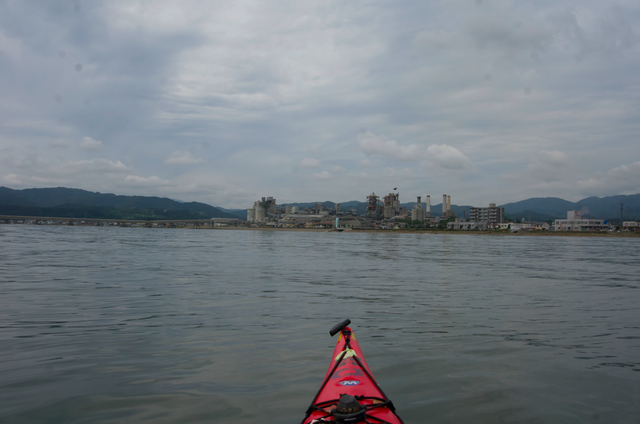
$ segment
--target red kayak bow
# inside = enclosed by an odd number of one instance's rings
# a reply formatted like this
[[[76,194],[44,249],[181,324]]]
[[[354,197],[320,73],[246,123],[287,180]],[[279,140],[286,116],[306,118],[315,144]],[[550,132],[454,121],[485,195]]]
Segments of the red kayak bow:
[[[341,423],[394,424],[403,424],[402,420],[396,415],[394,406],[375,380],[365,360],[359,345],[352,331],[348,326],[351,322],[347,319],[333,328],[330,332],[331,336],[340,333],[328,371],[320,388],[307,411],[306,415],[301,424]]]

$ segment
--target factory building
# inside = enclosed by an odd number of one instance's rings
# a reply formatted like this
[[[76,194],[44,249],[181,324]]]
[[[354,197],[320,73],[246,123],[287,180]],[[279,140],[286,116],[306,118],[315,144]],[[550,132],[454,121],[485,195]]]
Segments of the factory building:
[[[422,207],[421,198],[422,197],[418,196],[416,205],[414,207],[411,212],[411,217],[412,221],[419,221],[421,222],[425,220],[425,212],[423,208]]]
[[[400,206],[399,193],[390,193],[384,197],[384,210],[383,215],[385,219],[388,219],[400,215],[400,211],[401,207]]]
[[[374,216],[378,215],[380,211],[379,198],[373,191],[372,194],[368,196],[367,197],[367,202],[366,215],[369,216]]]
[[[470,208],[469,218],[470,222],[505,223],[504,208],[502,207],[496,207],[496,203],[490,203],[489,208],[483,207],[474,207]]]
[[[247,209],[247,222],[262,222],[268,220],[269,217],[275,217],[279,212],[276,204],[276,200],[272,197],[262,197],[262,199],[254,202],[253,208]]]

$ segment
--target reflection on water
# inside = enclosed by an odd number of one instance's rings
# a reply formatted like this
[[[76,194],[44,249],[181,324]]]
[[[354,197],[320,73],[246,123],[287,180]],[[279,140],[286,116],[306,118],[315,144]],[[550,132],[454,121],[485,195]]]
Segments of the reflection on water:
[[[640,392],[638,244],[630,239],[471,236],[439,234],[368,234],[5,226],[0,227],[0,420],[4,423],[58,422],[251,423],[275,416],[278,422],[299,422],[319,385],[330,360],[333,343],[327,332],[339,319],[350,318],[371,368],[407,423],[584,422],[637,422]]]

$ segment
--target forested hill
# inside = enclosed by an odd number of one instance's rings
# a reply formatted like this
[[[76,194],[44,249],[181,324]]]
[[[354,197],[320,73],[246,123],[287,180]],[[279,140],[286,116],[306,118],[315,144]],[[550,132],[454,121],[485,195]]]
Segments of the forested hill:
[[[238,218],[238,216],[229,214],[207,204],[196,202],[179,202],[166,198],[143,196],[129,196],[110,194],[105,194],[78,189],[60,187],[56,188],[49,188],[14,190],[6,187],[0,187],[0,215],[42,216],[57,217],[120,219],[198,219],[221,218]]]
[[[513,203],[504,204],[505,214],[509,216],[514,215],[522,217],[527,217],[527,213],[542,214],[549,216],[551,218],[566,218],[568,211],[575,210],[580,211],[585,215],[608,220],[619,220],[621,213],[621,202],[623,205],[623,215],[625,220],[640,219],[640,194],[632,195],[620,195],[604,197],[591,197],[583,199],[577,202],[571,202],[558,198],[533,198]]]

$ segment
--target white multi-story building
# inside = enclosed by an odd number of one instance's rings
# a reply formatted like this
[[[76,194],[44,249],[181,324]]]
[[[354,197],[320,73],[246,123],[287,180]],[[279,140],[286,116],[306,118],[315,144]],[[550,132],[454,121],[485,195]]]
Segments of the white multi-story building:
[[[499,223],[504,223],[505,219],[503,207],[496,207],[496,203],[490,203],[489,208],[483,207],[472,207],[469,214],[470,222],[476,222]]]
[[[608,229],[609,225],[607,221],[600,219],[591,219],[583,218],[580,212],[576,211],[567,211],[567,219],[556,219],[554,225],[554,230],[559,231],[595,231]]]

